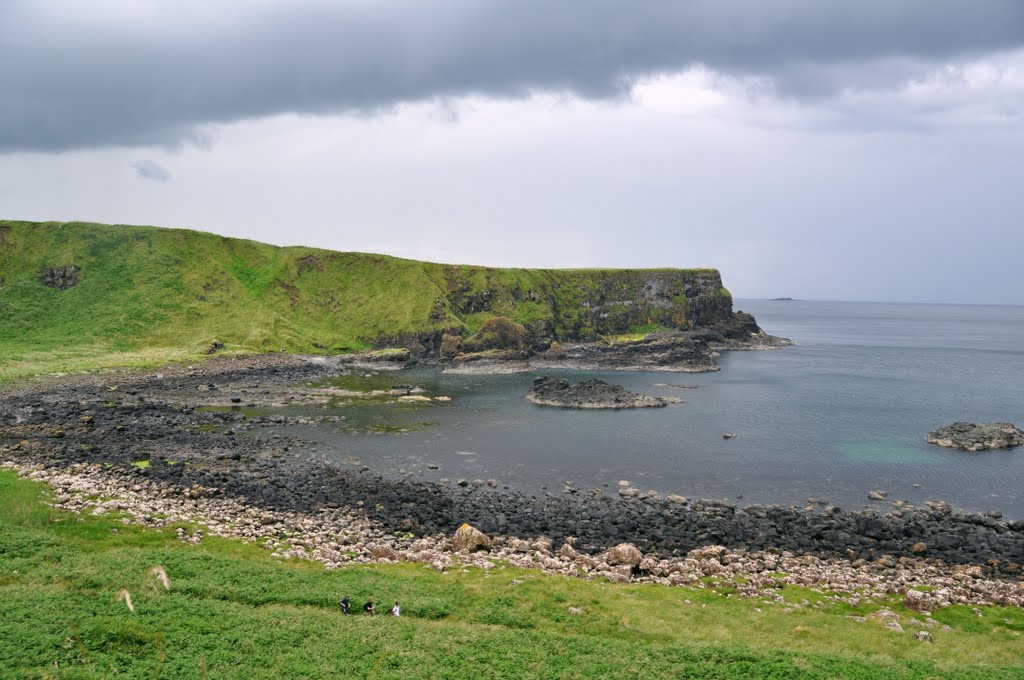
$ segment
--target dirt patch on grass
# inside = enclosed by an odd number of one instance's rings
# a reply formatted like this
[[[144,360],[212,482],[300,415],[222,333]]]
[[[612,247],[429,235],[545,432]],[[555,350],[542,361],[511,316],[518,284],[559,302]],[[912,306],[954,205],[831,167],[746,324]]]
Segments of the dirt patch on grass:
[[[303,257],[298,260],[297,263],[301,272],[309,269],[313,269],[317,271],[323,271],[323,265],[319,259],[311,254]]]
[[[276,287],[281,289],[288,295],[290,304],[293,308],[298,305],[299,289],[296,287],[279,280],[275,280],[273,284]]]

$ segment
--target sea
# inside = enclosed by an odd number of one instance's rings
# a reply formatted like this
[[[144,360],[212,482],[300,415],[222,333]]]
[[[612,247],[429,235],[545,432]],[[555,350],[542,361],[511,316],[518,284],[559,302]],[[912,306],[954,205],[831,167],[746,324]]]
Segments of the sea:
[[[428,396],[450,400],[400,404],[382,400],[327,408],[344,422],[294,428],[292,432],[316,442],[316,454],[340,465],[359,466],[392,478],[486,480],[533,495],[565,493],[565,487],[614,494],[624,482],[638,489],[697,498],[729,499],[739,504],[805,505],[809,499],[851,510],[870,506],[885,512],[895,500],[918,506],[929,500],[944,500],[969,511],[1000,511],[1007,519],[1024,519],[1024,449],[968,453],[926,445],[925,433],[958,420],[1024,422],[1024,307],[805,301],[736,300],[735,308],[752,313],[767,332],[793,339],[793,346],[777,350],[723,352],[719,371],[713,373],[546,371],[542,374],[574,381],[597,377],[641,393],[683,398],[684,403],[658,409],[579,411],[537,406],[523,399],[537,373],[492,376],[443,374],[437,367],[361,373],[332,380],[336,386],[358,390],[386,389],[397,384],[416,385]],[[887,493],[885,502],[867,499],[873,489]]]

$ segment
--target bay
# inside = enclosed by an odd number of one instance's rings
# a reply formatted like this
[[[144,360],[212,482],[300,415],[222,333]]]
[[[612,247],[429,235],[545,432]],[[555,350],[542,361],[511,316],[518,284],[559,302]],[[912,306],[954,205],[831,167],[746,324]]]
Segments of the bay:
[[[810,497],[851,509],[868,505],[883,509],[896,499],[913,504],[940,498],[968,510],[1002,512],[1009,518],[1024,518],[1024,450],[966,453],[929,446],[922,440],[928,431],[957,420],[1024,422],[1024,307],[738,300],[735,307],[752,313],[767,332],[792,338],[795,346],[779,350],[722,353],[719,373],[545,371],[545,375],[575,380],[597,377],[642,393],[682,397],[686,403],[665,408],[612,411],[575,411],[540,407],[522,399],[535,375],[453,376],[431,368],[345,377],[335,382],[347,388],[378,389],[400,383],[420,385],[428,396],[451,396],[451,401],[394,405],[375,403],[337,408],[347,419],[344,424],[301,428],[301,436],[317,441],[319,454],[339,464],[363,465],[380,474],[428,479],[489,479],[528,493],[560,493],[567,479],[577,488],[614,493],[620,479],[638,488],[699,498],[728,498],[747,503],[804,504]],[[878,488],[889,493],[885,503],[867,501],[867,493]]]

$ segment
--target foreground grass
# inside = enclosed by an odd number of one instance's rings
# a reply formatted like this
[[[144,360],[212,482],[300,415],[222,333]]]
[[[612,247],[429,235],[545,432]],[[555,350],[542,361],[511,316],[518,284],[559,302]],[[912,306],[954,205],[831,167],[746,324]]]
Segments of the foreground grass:
[[[312,563],[279,563],[257,548],[234,540],[206,539],[198,547],[176,541],[173,529],[158,531],[126,526],[111,516],[78,518],[45,507],[45,488],[2,471],[0,483],[0,677],[292,677],[455,678],[477,677],[904,678],[1024,678],[1024,617],[1019,610],[988,609],[983,620],[964,608],[951,608],[934,614],[955,632],[935,632],[934,646],[846,617],[853,609],[831,605],[785,613],[781,607],[727,597],[717,591],[586,582],[503,567],[438,573],[419,565],[355,566],[330,572]],[[371,595],[384,607],[397,599],[403,603],[404,618],[341,616],[335,602],[346,593],[358,604]],[[173,583],[169,592],[147,583],[147,570],[162,564]],[[132,593],[134,613],[116,595],[123,588]],[[783,593],[794,602],[814,595],[795,589]],[[569,607],[583,608],[582,616],[569,614]]]

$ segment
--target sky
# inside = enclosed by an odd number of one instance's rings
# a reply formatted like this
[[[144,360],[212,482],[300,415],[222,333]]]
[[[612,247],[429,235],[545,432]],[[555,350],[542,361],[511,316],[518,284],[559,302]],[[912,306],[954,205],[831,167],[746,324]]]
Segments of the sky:
[[[189,228],[277,244],[382,253],[433,261],[521,267],[717,267],[735,297],[1024,304],[1024,3],[1019,0],[455,0],[76,0],[0,0],[0,218],[140,224]]]

